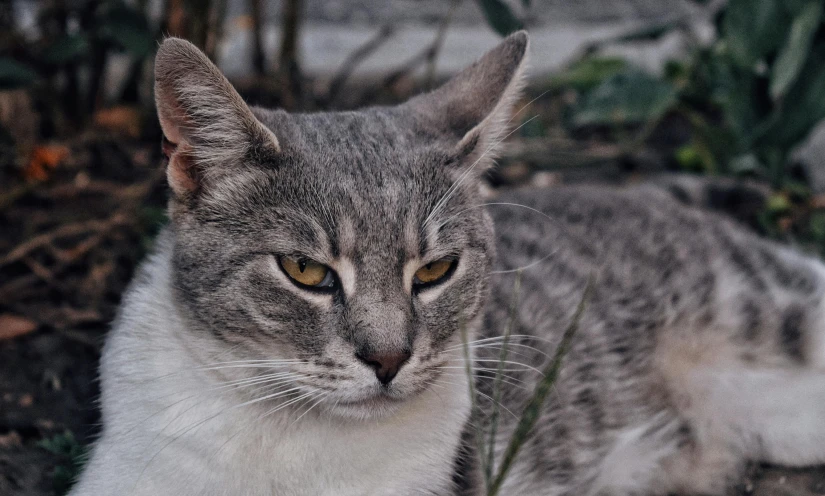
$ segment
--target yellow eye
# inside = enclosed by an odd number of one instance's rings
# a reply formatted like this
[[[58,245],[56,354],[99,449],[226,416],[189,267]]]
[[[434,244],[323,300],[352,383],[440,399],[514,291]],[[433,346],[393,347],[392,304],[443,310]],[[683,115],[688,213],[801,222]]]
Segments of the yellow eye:
[[[434,261],[420,268],[415,272],[413,281],[414,285],[428,285],[436,282],[444,278],[449,275],[456,262],[454,259],[442,259],[440,260]]]
[[[286,274],[294,281],[302,285],[317,288],[330,288],[334,287],[335,279],[331,270],[327,267],[319,263],[309,260],[284,256],[280,258],[280,264]]]

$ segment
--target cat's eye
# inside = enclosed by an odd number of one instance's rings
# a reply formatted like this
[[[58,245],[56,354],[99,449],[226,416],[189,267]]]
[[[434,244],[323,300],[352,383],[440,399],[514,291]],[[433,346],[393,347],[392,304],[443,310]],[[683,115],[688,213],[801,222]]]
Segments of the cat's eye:
[[[447,279],[454,272],[457,260],[450,258],[444,258],[429,263],[419,268],[415,273],[413,279],[413,286],[417,289],[422,289],[439,283]]]
[[[331,269],[324,265],[308,259],[288,256],[281,256],[279,259],[279,264],[288,277],[300,287],[312,289],[329,290],[334,288],[336,280],[334,273]]]

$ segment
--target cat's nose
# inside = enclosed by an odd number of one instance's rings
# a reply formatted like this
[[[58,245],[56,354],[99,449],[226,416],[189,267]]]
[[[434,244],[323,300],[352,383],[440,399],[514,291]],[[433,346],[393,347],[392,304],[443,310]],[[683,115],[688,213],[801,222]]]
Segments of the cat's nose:
[[[399,370],[410,357],[412,353],[408,350],[401,350],[401,351],[378,353],[365,353],[357,352],[356,355],[359,359],[374,369],[377,379],[384,385],[389,384],[397,374]]]

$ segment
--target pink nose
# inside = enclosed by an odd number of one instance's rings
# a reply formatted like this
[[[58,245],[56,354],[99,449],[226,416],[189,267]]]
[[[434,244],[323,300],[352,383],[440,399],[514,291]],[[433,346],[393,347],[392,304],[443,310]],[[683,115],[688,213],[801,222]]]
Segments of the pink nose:
[[[376,376],[381,384],[386,385],[391,382],[405,362],[412,356],[410,351],[405,350],[403,351],[384,353],[374,353],[366,354],[356,353],[356,356],[362,361],[375,370]]]

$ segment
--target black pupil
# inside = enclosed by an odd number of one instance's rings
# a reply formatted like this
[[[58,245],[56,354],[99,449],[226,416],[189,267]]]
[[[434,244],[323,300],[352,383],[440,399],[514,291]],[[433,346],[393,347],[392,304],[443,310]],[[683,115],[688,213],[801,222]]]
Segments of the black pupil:
[[[300,272],[302,273],[304,272],[307,265],[307,262],[304,260],[299,260],[298,263]]]
[[[428,264],[426,264],[425,267],[427,270],[431,270],[432,266],[432,263]]]

